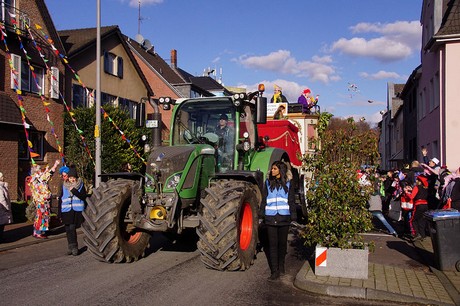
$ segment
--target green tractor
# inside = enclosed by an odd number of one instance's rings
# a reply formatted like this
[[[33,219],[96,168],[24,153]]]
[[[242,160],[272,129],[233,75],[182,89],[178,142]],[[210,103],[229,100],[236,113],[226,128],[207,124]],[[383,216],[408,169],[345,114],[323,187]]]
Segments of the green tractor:
[[[266,122],[267,102],[262,90],[250,94],[237,94],[231,97],[213,97],[177,100],[172,114],[169,146],[154,146],[148,158],[145,174],[135,173],[121,173],[109,174],[110,178],[95,189],[84,212],[85,221],[82,228],[85,235],[84,240],[90,252],[101,261],[118,263],[135,261],[142,257],[149,244],[151,231],[180,234],[186,229],[195,228],[198,236],[198,246],[202,262],[209,268],[219,270],[246,270],[253,264],[258,240],[258,215],[264,181],[272,163],[277,160],[283,160],[289,163],[289,156],[283,149],[266,147],[258,133],[257,124]],[[223,133],[218,128],[226,123],[227,132]]]

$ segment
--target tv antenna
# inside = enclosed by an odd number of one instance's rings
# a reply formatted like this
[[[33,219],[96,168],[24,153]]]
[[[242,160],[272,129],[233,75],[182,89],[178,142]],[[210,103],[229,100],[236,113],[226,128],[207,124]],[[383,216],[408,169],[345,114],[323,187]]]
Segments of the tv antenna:
[[[140,27],[141,21],[142,19],[140,9],[141,11],[141,2],[142,1],[138,0],[138,34],[140,34]]]

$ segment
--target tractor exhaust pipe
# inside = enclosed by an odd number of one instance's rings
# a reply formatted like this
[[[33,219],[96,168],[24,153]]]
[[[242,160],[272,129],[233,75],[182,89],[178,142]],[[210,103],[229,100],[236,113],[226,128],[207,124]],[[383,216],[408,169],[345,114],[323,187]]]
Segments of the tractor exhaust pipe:
[[[159,110],[158,104],[152,99],[154,98],[150,98],[149,101],[150,104],[154,110],[154,112],[152,115],[152,120],[154,124],[152,128],[152,135],[151,133],[152,139],[152,143],[153,149],[162,145],[161,133],[162,119],[161,114]]]

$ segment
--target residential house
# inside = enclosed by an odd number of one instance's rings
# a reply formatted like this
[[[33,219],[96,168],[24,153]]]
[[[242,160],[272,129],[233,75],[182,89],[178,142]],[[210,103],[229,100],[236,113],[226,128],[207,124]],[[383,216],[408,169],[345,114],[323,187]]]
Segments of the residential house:
[[[460,0],[424,0],[422,9],[421,22],[423,28],[421,58],[422,69],[418,86],[418,101],[417,105],[418,115],[418,147],[427,147],[429,158],[436,157],[444,164],[451,168],[460,166],[460,144],[458,140],[458,134],[460,127],[460,104],[458,100],[460,93],[459,79],[460,75]]]
[[[153,101],[157,104],[160,97],[168,97],[173,99],[197,97],[231,95],[231,92],[227,90],[219,83],[214,79],[209,76],[194,76],[177,67],[177,50],[170,50],[171,61],[170,65],[156,53],[154,47],[150,41],[138,34],[134,40],[124,35],[126,41],[146,78],[154,92]],[[162,139],[169,139],[170,124],[172,109],[164,110],[160,105],[159,110],[162,115]],[[146,105],[147,118],[149,118],[154,111],[152,105]]]
[[[417,96],[419,79],[422,71],[421,64],[411,74],[408,79],[401,94],[404,101],[403,106],[404,137],[404,160],[409,163],[420,158],[419,153],[421,151],[418,145],[417,136],[418,132],[417,127],[418,122],[417,117]]]
[[[52,165],[56,159],[60,159],[63,148],[63,115],[64,107],[60,97],[64,89],[63,82],[65,74],[64,65],[55,53],[66,54],[55,28],[48,10],[43,0],[1,0],[1,8],[2,35],[6,35],[5,41],[0,42],[0,149],[2,155],[0,162],[0,169],[9,185],[10,195],[13,200],[24,199],[28,189],[25,181],[30,172],[32,158],[35,163],[44,166],[48,164]],[[60,180],[56,178],[50,182],[51,191],[56,194]]]
[[[406,163],[416,160],[423,161],[421,149],[427,148],[429,158],[436,157],[440,160],[442,165],[446,165],[453,170],[460,166],[460,145],[456,136],[460,127],[460,105],[457,101],[460,94],[460,87],[457,82],[460,77],[460,0],[423,0],[421,15],[422,35],[421,65],[414,70],[405,85],[401,93],[403,101],[404,141],[403,158]],[[382,121],[382,138],[388,137],[385,133],[391,128],[390,121]],[[382,152],[382,165],[390,164],[391,157]],[[392,144],[380,144],[384,146]]]
[[[382,111],[382,121],[379,125],[381,131],[379,143],[379,150],[381,157],[381,168],[386,170],[398,167],[398,166],[402,165],[403,155],[403,126],[402,115],[400,111],[404,101],[400,98],[400,94],[405,84],[394,84],[390,82],[387,85],[387,106],[386,110]]]
[[[158,104],[161,97],[168,97],[175,100],[176,99],[186,97],[180,90],[172,84],[185,84],[186,82],[155,52],[154,47],[148,40],[144,40],[140,35],[134,40],[126,36],[123,36],[147,81],[152,89],[154,94],[152,97],[153,101],[159,105],[159,111],[162,116],[162,139],[169,139],[170,125],[172,109],[166,110]],[[146,105],[146,114],[148,120],[154,112],[153,108],[148,102]]]
[[[101,106],[108,105],[125,108],[133,119],[143,120],[145,107],[143,102],[154,94],[149,84],[137,62],[118,26],[107,26],[100,29],[101,37]],[[68,73],[66,83],[66,100],[71,102],[73,107],[89,107],[95,104],[96,74],[96,56],[97,28],[85,28],[84,29],[62,30],[59,34],[67,54],[72,69],[78,73],[81,83],[76,79],[74,73]]]

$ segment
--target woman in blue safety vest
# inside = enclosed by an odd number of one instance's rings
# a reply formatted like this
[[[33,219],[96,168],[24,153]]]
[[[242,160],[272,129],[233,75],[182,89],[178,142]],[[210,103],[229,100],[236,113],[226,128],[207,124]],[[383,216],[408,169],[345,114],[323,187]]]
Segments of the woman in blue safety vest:
[[[72,255],[77,256],[79,252],[76,229],[80,226],[83,220],[82,213],[86,204],[85,200],[87,196],[86,190],[84,185],[82,179],[78,177],[76,169],[72,167],[63,166],[60,170],[60,173],[63,179],[62,189],[59,195],[59,211],[61,220],[65,227],[68,243],[68,248],[67,255]]]
[[[291,221],[296,221],[297,217],[295,205],[295,197],[294,190],[291,186],[290,180],[292,176],[286,164],[281,161],[275,161],[272,165],[269,175],[264,185],[263,195],[260,213],[267,231],[268,247],[264,247],[271,273],[269,280],[275,280],[285,273],[285,258],[287,251],[287,240],[289,228]]]

